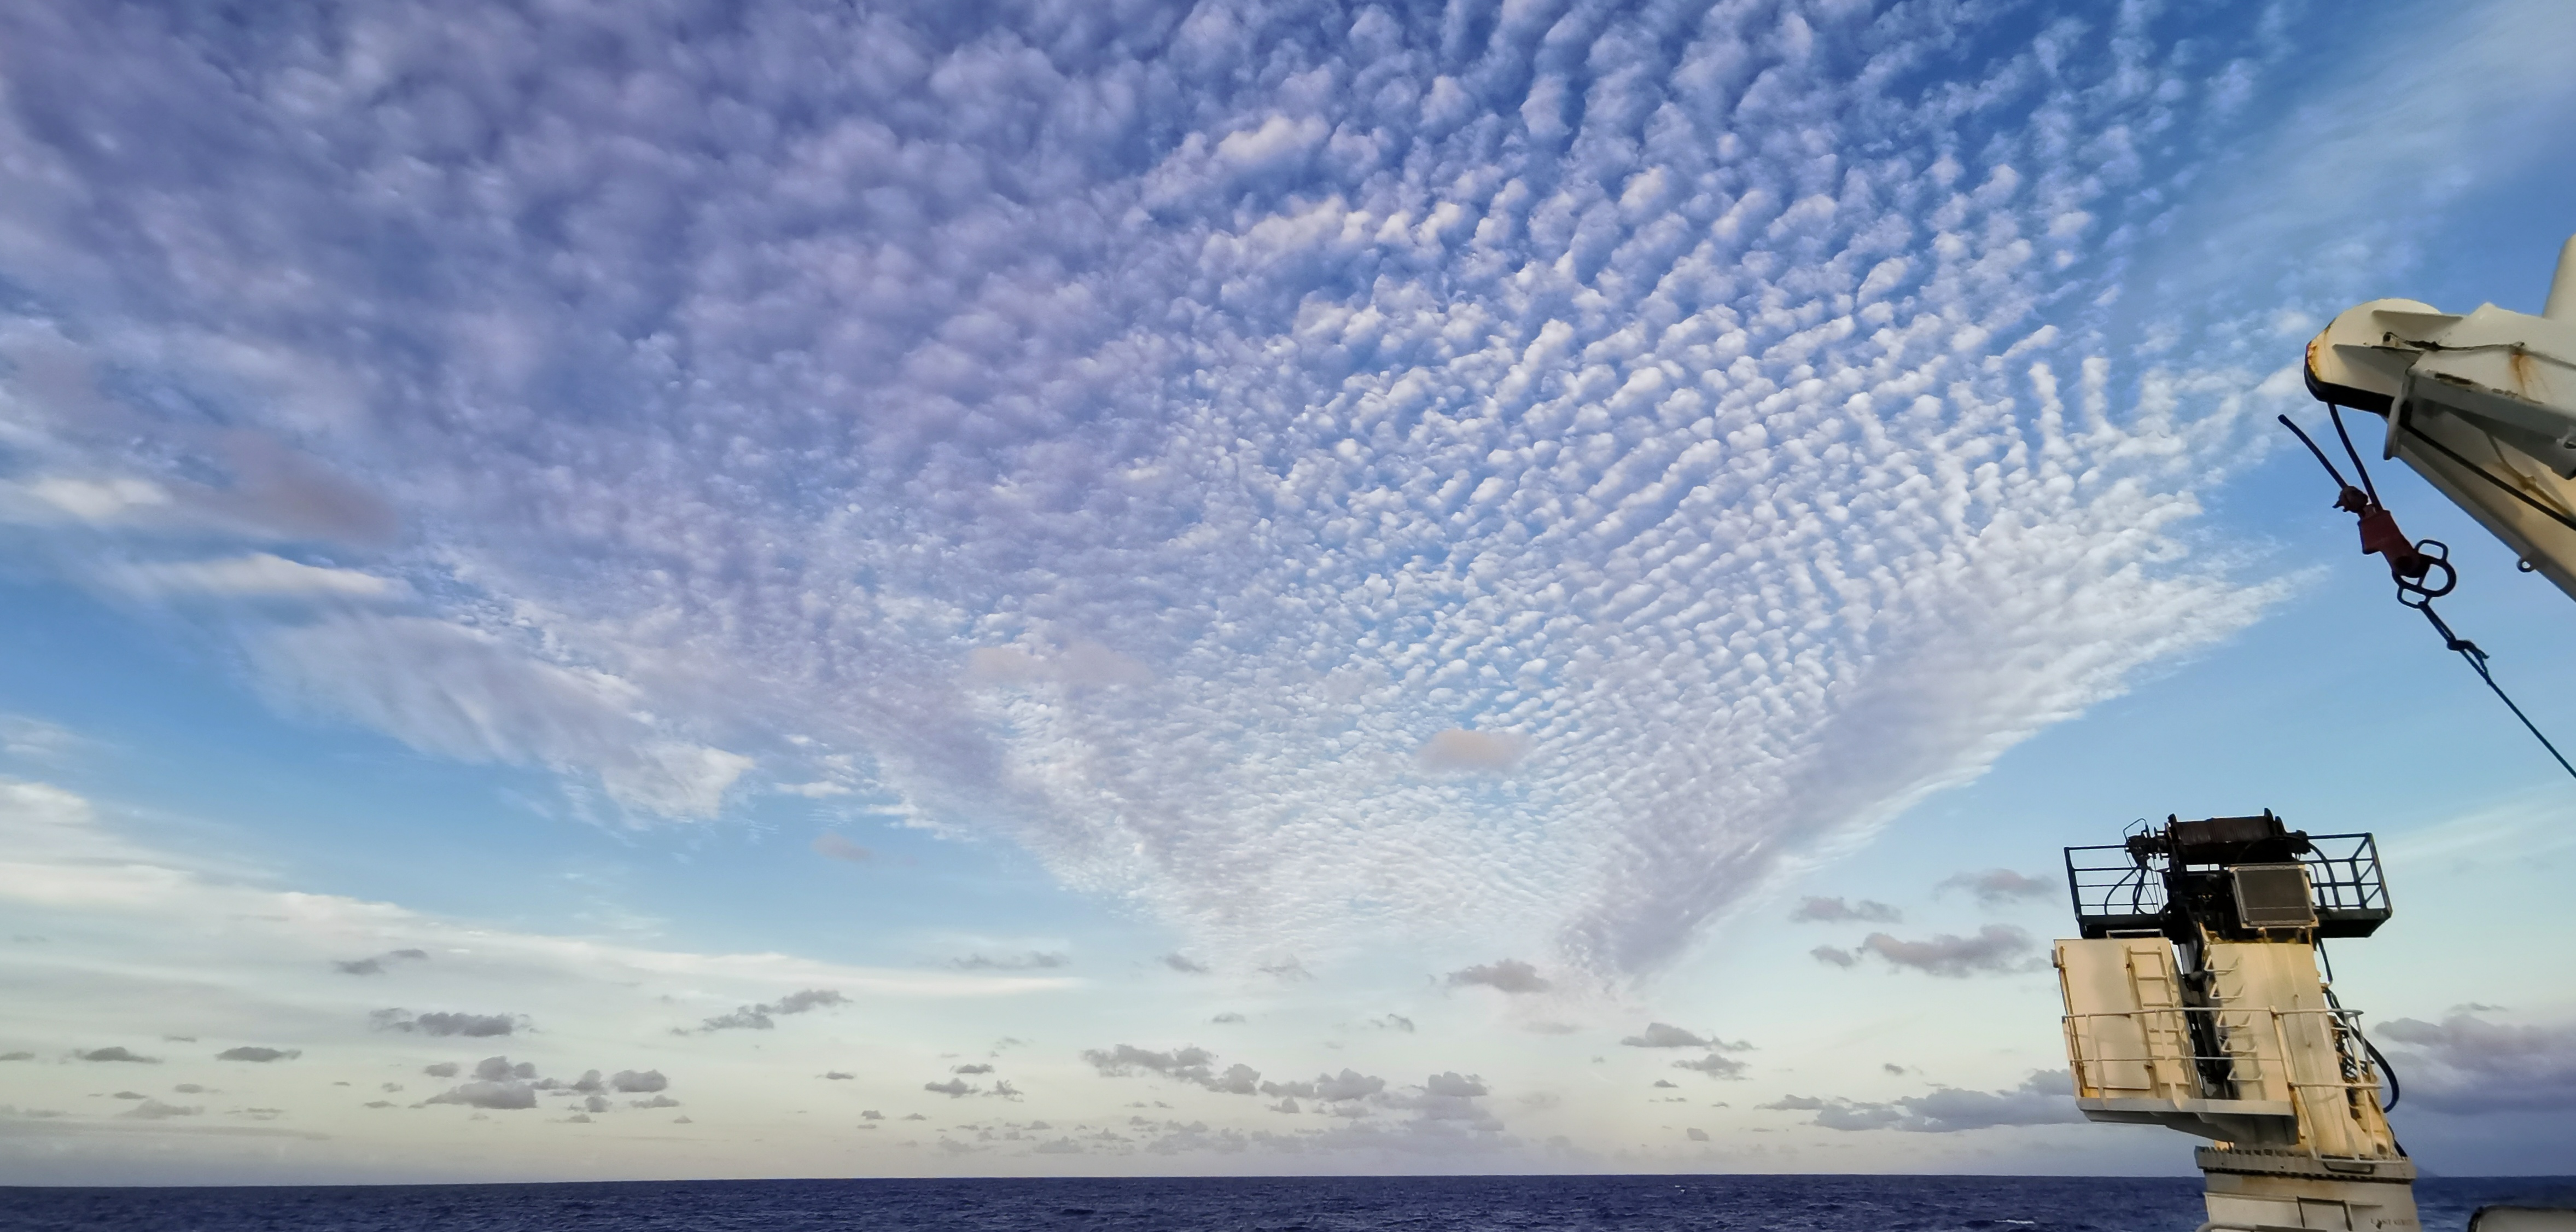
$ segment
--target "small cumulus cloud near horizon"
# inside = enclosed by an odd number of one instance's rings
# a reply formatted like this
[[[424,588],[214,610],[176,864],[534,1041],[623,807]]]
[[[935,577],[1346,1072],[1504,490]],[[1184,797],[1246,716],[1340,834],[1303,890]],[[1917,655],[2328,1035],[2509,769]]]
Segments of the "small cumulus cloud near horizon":
[[[706,1018],[697,1029],[672,1028],[673,1035],[704,1034],[730,1030],[774,1030],[778,1017],[789,1017],[848,1004],[850,999],[836,989],[807,989],[791,993],[774,1002],[746,1005],[724,1014]]]
[[[1934,5],[1818,6],[1799,15],[1421,6],[1326,12],[1288,0],[1089,24],[1044,8],[836,8],[746,0],[681,57],[620,51],[670,34],[621,7],[456,2],[332,8],[212,37],[183,11],[68,4],[7,27],[0,374],[22,463],[0,482],[0,519],[33,535],[23,565],[206,631],[278,711],[376,729],[436,757],[537,771],[636,823],[739,815],[766,793],[875,800],[930,830],[1018,843],[1066,886],[1140,905],[1224,970],[1295,952],[1321,967],[1387,936],[1514,948],[1569,984],[1653,973],[1820,842],[1864,833],[2165,664],[2246,627],[2287,591],[2197,524],[2212,486],[2260,455],[2279,349],[2240,326],[2283,294],[2341,303],[2364,270],[2293,265],[2302,248],[2400,235],[2417,216],[2389,203],[2310,197],[2209,169],[2266,133],[2248,99],[2300,66],[2254,5],[2173,25],[2145,10],[2050,26]],[[1982,970],[1984,935],[1834,950],[1931,971]],[[2178,270],[2220,237],[2253,293],[2219,297]],[[419,1035],[507,1033],[436,1012],[383,1026]],[[702,1029],[758,1028],[784,1011],[745,1006]],[[827,833],[820,856],[872,859]]]
[[[524,1024],[518,1016],[506,1014],[482,1014],[466,1012],[438,1011],[416,1014],[397,1007],[371,1011],[368,1022],[374,1029],[441,1037],[486,1038],[513,1035]]]
[[[1991,924],[1970,935],[1942,934],[1920,940],[1904,940],[1883,932],[1870,934],[1854,949],[1819,945],[1810,952],[1818,961],[1845,969],[1859,965],[1865,957],[1874,957],[1893,970],[1910,970],[1946,978],[1963,978],[1978,974],[2004,974],[2045,968],[2046,960],[2035,955],[2035,943],[2028,931],[2012,925]]]
[[[1848,903],[1841,897],[1810,896],[1804,899],[1790,917],[1795,922],[1862,922],[1893,923],[1902,920],[1902,911],[1888,904],[1866,899]]]
[[[2016,901],[2047,898],[2064,892],[2063,882],[2037,877],[2004,868],[1996,868],[1979,872],[1961,873],[1945,879],[1936,886],[1936,893],[1954,889],[1963,890],[1985,905],[1994,906]]]
[[[2068,1070],[2035,1071],[2018,1087],[1992,1092],[1941,1087],[1925,1095],[1900,1097],[1891,1101],[1858,1101],[1847,1098],[1791,1095],[1755,1106],[1763,1111],[1813,1113],[1808,1123],[1826,1129],[1854,1132],[1880,1130],[1920,1133],[1951,1133],[2006,1126],[2072,1124],[2086,1121],[2069,1096],[2072,1088]]]
[[[1554,982],[1543,976],[1533,964],[1519,959],[1503,958],[1491,963],[1473,965],[1447,974],[1444,982],[1452,987],[1481,986],[1491,988],[1509,995],[1522,995],[1546,992],[1555,987]]]

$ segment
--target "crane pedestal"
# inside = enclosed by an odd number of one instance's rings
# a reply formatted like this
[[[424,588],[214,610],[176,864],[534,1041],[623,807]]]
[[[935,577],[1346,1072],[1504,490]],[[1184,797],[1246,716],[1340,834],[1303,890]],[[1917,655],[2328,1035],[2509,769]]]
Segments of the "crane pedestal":
[[[2417,1172],[2410,1160],[2323,1160],[2298,1150],[2254,1148],[2202,1147],[2194,1153],[2205,1176],[2209,1229],[2333,1229],[2361,1232],[2366,1229],[2412,1229],[2420,1227],[2411,1187]]]
[[[2416,1172],[2390,1130],[2380,1102],[2378,1056],[2320,972],[2318,943],[2328,937],[2367,937],[2391,914],[2374,842],[2368,834],[2308,836],[2267,813],[2257,817],[2172,820],[2116,846],[2068,848],[2068,871],[2081,937],[2056,943],[2066,1041],[2078,1106],[2093,1121],[2162,1124],[2216,1142],[2196,1154],[2206,1179],[2207,1232],[2421,1232],[2411,1188]]]

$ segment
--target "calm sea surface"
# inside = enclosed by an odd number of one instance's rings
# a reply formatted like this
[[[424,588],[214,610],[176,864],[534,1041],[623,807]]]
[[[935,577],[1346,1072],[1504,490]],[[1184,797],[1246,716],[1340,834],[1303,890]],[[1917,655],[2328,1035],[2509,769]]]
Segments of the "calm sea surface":
[[[1120,1230],[1124,1232],[1423,1232],[1700,1229],[1794,1232],[2191,1232],[2202,1220],[2197,1178],[2114,1178],[1754,1176],[1746,1177],[1591,1177],[679,1182],[519,1185],[125,1189],[0,1188],[0,1229],[129,1229],[176,1232],[368,1232],[415,1229],[800,1232],[807,1229]],[[2576,1196],[2576,1178],[2443,1179],[2417,1186],[2427,1230],[2459,1231],[2473,1207],[2490,1201],[2565,1201]]]

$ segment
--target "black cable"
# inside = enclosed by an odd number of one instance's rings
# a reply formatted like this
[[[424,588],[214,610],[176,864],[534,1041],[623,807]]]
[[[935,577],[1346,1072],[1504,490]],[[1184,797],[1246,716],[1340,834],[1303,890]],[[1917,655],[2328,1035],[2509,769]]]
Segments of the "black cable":
[[[2385,1077],[2389,1090],[2389,1095],[2382,1105],[2382,1113],[2393,1110],[2397,1107],[2402,1096],[2402,1089],[2397,1072],[2377,1046],[2356,1028],[2354,1033],[2360,1040],[2381,1075]]]
[[[2473,642],[2458,637],[2432,609],[2430,601],[2407,603],[2401,595],[2401,602],[2422,612],[2446,641],[2446,648],[2458,653],[2571,777],[2576,777],[2576,766],[2569,762],[2495,681],[2486,663],[2488,655]]]
[[[2340,414],[2340,406],[2329,403],[2330,416],[2340,438],[2361,479],[2365,493],[2372,505],[2377,506],[2380,502],[2367,470],[2351,441]]]
[[[2395,1069],[2377,1047],[2360,1029],[2357,1022],[2346,1014],[2333,988],[2331,961],[2320,939],[2312,944],[2326,967],[2326,984],[2322,990],[2340,1022],[2360,1042],[2379,1073],[2386,1078],[2389,1090],[2388,1098],[2380,1105],[2383,1113],[2394,1109],[2402,1096],[2402,1088]]]
[[[2346,489],[2350,487],[2317,444],[2293,421],[2285,415],[2279,415],[2277,420],[2291,431],[2303,442],[2335,481],[2339,489]]]
[[[2567,759],[2495,681],[2487,664],[2487,654],[2474,643],[2457,636],[2432,608],[2431,600],[2449,592],[2458,578],[2445,559],[2447,553],[2430,561],[2444,570],[2448,579],[2438,588],[2411,581],[2402,573],[2397,577],[2400,603],[2421,611],[2445,640],[2446,648],[2458,653],[2571,778],[2576,778],[2576,766]],[[2571,529],[2576,529],[2576,520],[2549,508],[2467,460],[2446,446],[2419,431],[2403,428],[2458,464]],[[2328,404],[2337,433],[2365,486],[2362,490],[2372,509],[2380,508],[2372,483],[2341,419],[2339,406]],[[2305,444],[2347,496],[2354,491],[2313,439],[2285,414],[2275,417]],[[2437,542],[2425,541],[2416,547],[2438,546]]]

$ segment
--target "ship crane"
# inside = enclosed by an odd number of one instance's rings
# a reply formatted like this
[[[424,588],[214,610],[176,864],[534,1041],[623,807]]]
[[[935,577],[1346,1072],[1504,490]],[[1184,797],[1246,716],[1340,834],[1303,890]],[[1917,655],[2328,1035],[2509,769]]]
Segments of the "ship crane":
[[[2411,1185],[2417,1173],[2389,1127],[2379,1095],[2383,1067],[2354,1013],[2341,1006],[2319,965],[2324,939],[2367,937],[2391,916],[2390,902],[2374,839],[2368,834],[2313,835],[2291,829],[2268,810],[2260,816],[2179,820],[2131,833],[2122,844],[2067,848],[2066,868],[2081,937],[2056,942],[2055,959],[2065,1004],[2065,1040],[2078,1106],[2091,1120],[2164,1125],[2214,1140],[2195,1155],[2206,1177],[2207,1232],[2329,1228],[2338,1232],[2419,1232]]]
[[[2212,1140],[2195,1153],[2205,1177],[2206,1232],[2421,1232],[2412,1186],[2417,1174],[2386,1120],[2399,1095],[2395,1077],[2333,990],[2325,940],[2369,937],[2392,913],[2375,842],[2369,834],[2311,835],[2265,813],[2141,825],[2117,845],[2066,848],[2066,866],[2080,937],[2056,942],[2065,1042],[2078,1106],[2089,1120],[2164,1125]],[[2356,517],[2363,552],[2383,557],[2398,591],[2505,702],[2480,649],[2455,633],[2431,607],[2457,580],[2444,543],[2406,538],[2380,497],[2342,416],[2346,408],[2385,420],[2382,460],[2401,460],[2513,550],[2521,563],[2576,599],[2576,237],[2563,247],[2543,310],[2537,317],[2485,304],[2459,315],[2408,299],[2376,299],[2341,312],[2306,348],[2305,385],[2328,409],[2354,483],[2315,439],[2284,416],[2339,487],[2335,505]],[[2576,1227],[2576,1211],[2496,1206],[2478,1211],[2471,1232],[2565,1232]],[[2513,711],[2572,776],[2576,771],[2518,707]]]

